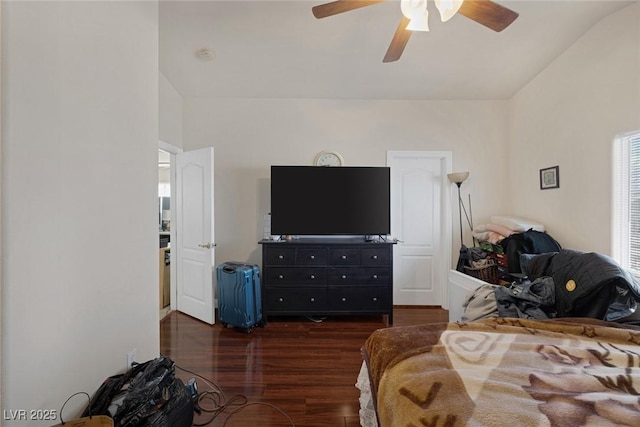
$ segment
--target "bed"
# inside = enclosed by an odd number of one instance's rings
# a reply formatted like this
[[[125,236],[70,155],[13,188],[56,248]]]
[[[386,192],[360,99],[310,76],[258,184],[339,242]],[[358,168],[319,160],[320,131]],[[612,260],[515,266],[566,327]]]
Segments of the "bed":
[[[456,322],[385,328],[375,331],[368,339],[362,349],[364,361],[357,385],[361,392],[361,424],[366,427],[421,426],[445,427],[470,426],[640,426],[640,328],[585,318],[538,320],[507,318],[491,318],[468,323]]]

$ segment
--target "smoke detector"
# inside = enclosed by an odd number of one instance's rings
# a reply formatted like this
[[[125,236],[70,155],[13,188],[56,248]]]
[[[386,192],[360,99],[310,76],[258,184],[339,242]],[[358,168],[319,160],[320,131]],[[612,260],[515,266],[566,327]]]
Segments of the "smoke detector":
[[[195,55],[199,59],[204,62],[208,62],[214,60],[215,56],[215,55],[212,50],[205,48],[201,48],[203,49],[198,50]]]

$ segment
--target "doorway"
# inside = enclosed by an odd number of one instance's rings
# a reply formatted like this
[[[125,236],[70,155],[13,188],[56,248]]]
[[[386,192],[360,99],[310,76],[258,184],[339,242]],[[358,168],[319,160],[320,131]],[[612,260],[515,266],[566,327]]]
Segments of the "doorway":
[[[168,258],[170,283],[168,311],[177,310],[210,324],[215,323],[214,263],[215,259],[214,222],[213,202],[214,176],[213,169],[214,163],[213,146],[185,152],[181,149],[160,141],[158,149],[169,153],[169,213],[161,212],[166,206],[159,198],[158,231],[162,231],[163,218],[169,218],[169,254]]]
[[[388,151],[387,156],[387,164],[391,169],[391,221],[392,235],[399,241],[394,250],[393,270],[394,274],[394,305],[448,306],[446,287],[451,249],[451,228],[450,185],[447,176],[452,167],[452,152],[406,151]]]
[[[175,199],[175,175],[176,155],[182,152],[182,149],[167,143],[163,141],[159,141],[158,146],[158,220],[159,239],[166,239],[167,249],[164,254],[159,253],[158,259],[160,278],[168,272],[168,281],[169,289],[167,297],[169,304],[163,307],[163,298],[165,298],[162,293],[163,288],[159,282],[160,312],[160,319],[162,319],[170,312],[177,309],[176,302],[176,285],[175,250],[171,252],[171,242],[176,242],[176,235],[175,218],[175,213],[172,209],[171,199]],[[165,226],[166,231],[162,232],[162,220],[168,221]],[[161,200],[161,197],[166,197],[168,200]],[[163,214],[163,210],[169,210]],[[168,263],[165,270],[165,262]],[[164,207],[168,207],[168,209],[161,209]]]
[[[171,153],[162,149],[158,149],[158,220],[159,242],[159,254],[158,258],[159,270],[159,300],[160,318],[161,320],[168,315],[171,310]]]

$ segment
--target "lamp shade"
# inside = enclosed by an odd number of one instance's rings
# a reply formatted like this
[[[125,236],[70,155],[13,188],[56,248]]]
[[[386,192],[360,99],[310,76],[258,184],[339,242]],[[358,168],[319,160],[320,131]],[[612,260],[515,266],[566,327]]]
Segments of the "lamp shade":
[[[469,172],[457,172],[455,173],[451,173],[447,175],[448,178],[451,182],[459,185],[467,179],[469,175]]]
[[[401,0],[401,10],[404,16],[410,19],[410,21],[406,28],[407,30],[416,31],[429,31],[428,24],[428,19],[427,0]]]
[[[440,13],[442,23],[445,22],[452,18],[458,11],[462,5],[463,0],[435,0],[436,6]]]

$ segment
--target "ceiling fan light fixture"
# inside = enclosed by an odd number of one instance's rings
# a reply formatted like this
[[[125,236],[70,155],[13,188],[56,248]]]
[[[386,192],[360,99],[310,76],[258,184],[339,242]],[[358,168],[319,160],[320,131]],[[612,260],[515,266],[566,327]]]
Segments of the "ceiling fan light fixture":
[[[435,0],[436,8],[439,10],[442,22],[445,22],[452,18],[458,11],[462,5],[464,0]]]
[[[428,24],[428,19],[427,0],[401,0],[401,10],[404,16],[410,20],[408,25],[406,27],[407,30],[416,31],[429,31]]]

